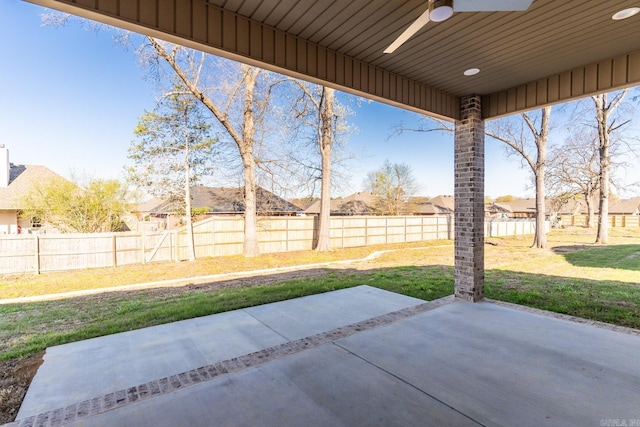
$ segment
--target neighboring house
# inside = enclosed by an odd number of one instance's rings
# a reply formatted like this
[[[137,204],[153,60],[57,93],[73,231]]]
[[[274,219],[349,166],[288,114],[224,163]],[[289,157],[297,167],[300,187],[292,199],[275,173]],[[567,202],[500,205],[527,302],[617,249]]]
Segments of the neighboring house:
[[[536,214],[536,202],[535,198],[520,198],[505,202],[495,202],[485,204],[485,217],[502,218],[535,218]],[[553,214],[551,206],[549,201],[546,201],[545,208],[546,217]],[[561,212],[555,212],[558,213],[564,213],[569,210],[569,205],[573,206],[576,201],[570,201],[562,208]]]
[[[153,232],[166,228],[167,224],[166,215],[159,219],[153,212],[155,208],[163,204],[163,201],[158,198],[154,197],[146,201],[137,205],[137,209],[131,213],[134,220],[127,224],[131,230]]]
[[[536,202],[535,198],[522,198],[520,199],[515,199],[511,201],[507,202],[498,202],[499,205],[506,208],[510,210],[510,214],[509,217],[514,218],[534,218],[536,213]]]
[[[485,204],[485,216],[496,218],[535,218],[536,209],[535,198],[522,198],[507,202],[497,202]],[[587,213],[587,209],[585,201],[581,199],[570,199],[560,205],[554,207],[554,203],[548,198],[545,202],[545,213],[547,217],[553,217],[559,215],[578,215]],[[598,208],[597,203],[594,203],[594,210],[597,214]]]
[[[372,215],[377,214],[376,207],[376,197],[368,192],[358,192],[344,198],[331,199],[331,216]],[[453,196],[449,196],[441,195],[430,200],[424,197],[413,197],[409,199],[400,215],[447,215],[453,213]],[[317,201],[304,211],[309,215],[318,215],[320,210],[320,201]]]
[[[410,198],[403,212],[404,215],[449,215],[454,213],[454,200],[453,196],[444,195],[440,195],[430,199],[419,197]]]
[[[546,203],[546,208],[547,212],[552,212],[563,215],[574,215],[587,214],[587,206],[585,201],[581,199],[570,199],[561,205],[558,212],[554,212],[554,208],[548,199]],[[593,206],[594,212],[597,213],[598,211],[598,203],[594,201]]]
[[[640,215],[640,197],[636,197],[631,199],[621,200],[615,201],[610,203],[609,208],[609,215]]]
[[[191,188],[192,209],[202,210],[202,216],[223,215],[242,215],[245,209],[243,188],[217,188],[198,185]],[[154,198],[139,205],[137,213],[140,220],[149,220],[156,223],[158,219],[166,220],[169,228],[178,224],[181,216],[177,213],[181,210],[182,203]],[[258,186],[257,191],[257,214],[263,216],[298,216],[303,214],[303,210],[282,198]]]
[[[319,199],[310,197],[306,198],[298,198],[290,199],[289,201],[296,206],[302,209],[302,210],[306,210],[307,209]]]
[[[340,198],[332,199],[330,205],[330,216],[336,216],[370,215],[375,214],[375,196],[368,192],[358,192],[344,198]],[[305,210],[306,215],[319,215],[320,211],[321,202],[319,199]]]
[[[495,202],[493,203],[485,203],[485,217],[492,218],[507,218],[511,217],[512,212],[511,208],[508,204],[504,203]]]
[[[440,211],[448,213],[454,213],[455,201],[454,196],[450,195],[440,195],[430,199],[430,203],[437,207]]]
[[[64,179],[59,175],[43,166],[35,165],[16,165],[9,162],[9,150],[0,144],[0,234],[16,234],[20,232],[25,233],[38,230],[43,226],[37,218],[21,218],[19,215],[22,208],[21,200],[36,184],[49,182],[55,179]]]

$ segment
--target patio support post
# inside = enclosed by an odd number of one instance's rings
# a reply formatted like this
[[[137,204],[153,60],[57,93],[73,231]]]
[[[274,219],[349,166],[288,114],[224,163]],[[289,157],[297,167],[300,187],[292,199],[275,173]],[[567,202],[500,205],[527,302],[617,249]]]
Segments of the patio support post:
[[[461,98],[461,110],[460,119],[455,124],[455,186],[454,190],[455,202],[454,227],[455,265],[454,269],[455,285],[455,297],[471,302],[476,302],[484,299],[484,123],[481,116],[481,98],[477,94]]]

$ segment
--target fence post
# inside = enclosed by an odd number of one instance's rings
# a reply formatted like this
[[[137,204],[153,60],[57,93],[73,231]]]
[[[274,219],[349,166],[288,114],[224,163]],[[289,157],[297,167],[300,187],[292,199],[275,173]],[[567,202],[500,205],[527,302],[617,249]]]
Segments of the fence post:
[[[216,256],[215,252],[216,248],[215,241],[216,234],[215,232],[215,228],[217,220],[214,216],[211,222],[211,229],[212,249],[212,256],[214,257]]]
[[[180,261],[179,254],[179,234],[178,230],[175,230],[175,261],[178,262]]]
[[[146,264],[146,247],[144,227],[143,230],[140,236],[141,236],[141,248],[142,254],[141,252],[142,258],[142,264]]]
[[[285,223],[286,231],[286,241],[285,248],[288,253],[289,251],[289,217],[286,217]]]
[[[388,218],[389,217],[385,216],[385,244],[389,243],[388,242]]]
[[[34,249],[35,255],[34,264],[35,270],[35,274],[40,274],[40,255],[39,250],[40,252],[39,241],[39,237],[36,233],[34,236],[35,238],[34,242],[35,246]]]
[[[365,223],[364,230],[365,236],[364,245],[367,246],[369,245],[369,235],[368,231],[369,231],[368,221],[368,217],[369,216],[365,217]]]
[[[114,232],[112,235],[112,261],[113,267],[117,267],[117,252],[116,235]]]
[[[407,217],[405,214],[404,219],[404,241],[406,244],[407,240],[407,236],[408,234],[407,227]]]

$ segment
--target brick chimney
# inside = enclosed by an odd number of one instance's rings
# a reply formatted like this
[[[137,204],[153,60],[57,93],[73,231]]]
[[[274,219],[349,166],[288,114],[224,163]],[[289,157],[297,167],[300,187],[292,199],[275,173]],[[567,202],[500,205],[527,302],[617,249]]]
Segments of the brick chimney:
[[[0,144],[0,188],[8,187],[10,178],[10,169],[9,156],[9,152],[7,148],[5,148],[4,144]]]

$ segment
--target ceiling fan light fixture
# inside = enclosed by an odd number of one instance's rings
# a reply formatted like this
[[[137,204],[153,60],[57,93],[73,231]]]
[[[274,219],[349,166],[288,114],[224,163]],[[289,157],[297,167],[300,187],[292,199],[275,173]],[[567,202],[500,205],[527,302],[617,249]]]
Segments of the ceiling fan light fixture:
[[[622,20],[633,16],[639,13],[640,13],[640,7],[633,7],[625,9],[624,9],[614,14],[612,17],[613,20]]]
[[[431,0],[429,3],[430,20],[436,22],[441,22],[446,20],[453,15],[453,0]]]
[[[477,74],[481,71],[480,70],[479,68],[470,68],[466,70],[465,70],[463,74],[466,76],[472,76]]]

